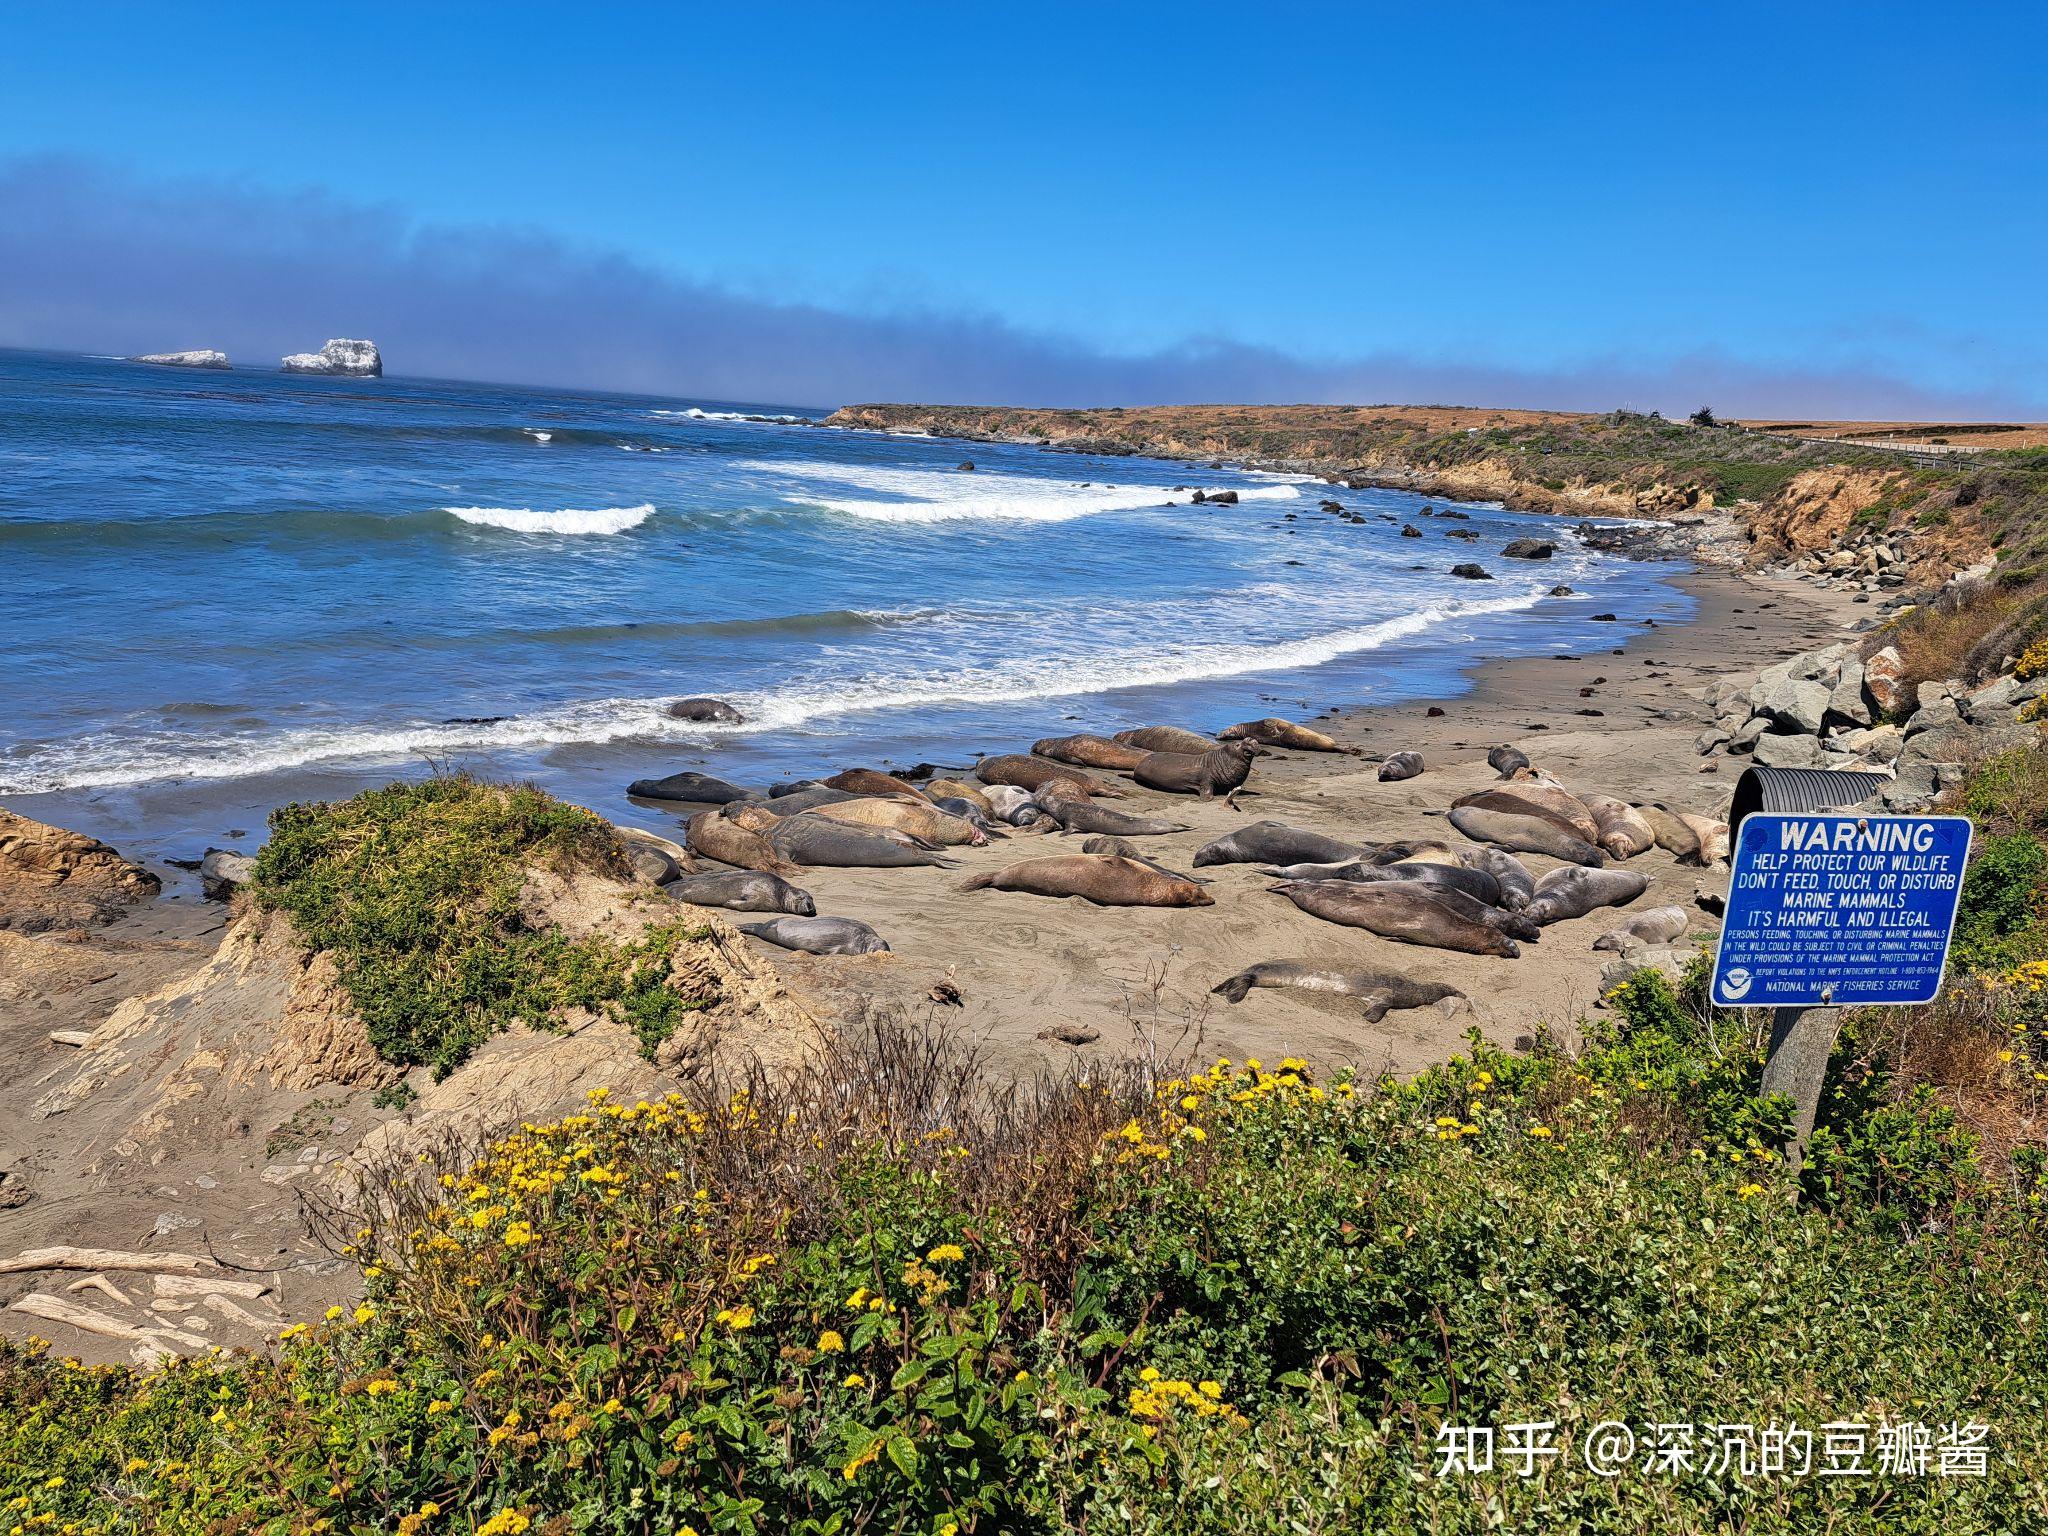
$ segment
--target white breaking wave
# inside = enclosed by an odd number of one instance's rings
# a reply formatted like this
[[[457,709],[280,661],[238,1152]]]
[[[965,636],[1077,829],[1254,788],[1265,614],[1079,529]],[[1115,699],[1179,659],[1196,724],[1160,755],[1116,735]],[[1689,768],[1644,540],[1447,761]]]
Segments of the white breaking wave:
[[[649,414],[658,417],[704,421],[732,422],[797,423],[807,419],[798,415],[704,410],[695,406],[682,410],[654,409]]]
[[[964,519],[1059,522],[1102,512],[1160,506],[1191,497],[1192,491],[1175,493],[1169,486],[1075,482],[984,472],[903,469],[858,465],[802,465],[755,461],[735,466],[769,477],[789,499],[848,515],[887,522],[928,523]],[[1292,500],[1301,497],[1300,481],[1283,484],[1234,487],[1240,500]],[[847,495],[847,491],[878,492],[882,495]],[[791,481],[816,489],[788,489]]]
[[[552,511],[486,507],[449,507],[442,510],[466,523],[529,535],[612,535],[636,527],[654,514],[656,509],[652,504],[644,503],[633,507],[590,509],[564,509]]]
[[[552,441],[553,433],[549,431],[530,428],[522,428],[521,431],[538,443],[546,443]]]

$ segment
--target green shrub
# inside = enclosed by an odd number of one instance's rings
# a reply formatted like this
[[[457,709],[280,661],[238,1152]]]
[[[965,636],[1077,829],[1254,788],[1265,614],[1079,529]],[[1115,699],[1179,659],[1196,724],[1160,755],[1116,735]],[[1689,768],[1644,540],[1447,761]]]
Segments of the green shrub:
[[[2045,937],[2040,924],[2044,898],[2048,893],[2048,849],[2030,832],[2012,832],[1978,839],[1965,878],[1952,949],[1952,964],[1965,971],[2004,971],[2043,953]]]

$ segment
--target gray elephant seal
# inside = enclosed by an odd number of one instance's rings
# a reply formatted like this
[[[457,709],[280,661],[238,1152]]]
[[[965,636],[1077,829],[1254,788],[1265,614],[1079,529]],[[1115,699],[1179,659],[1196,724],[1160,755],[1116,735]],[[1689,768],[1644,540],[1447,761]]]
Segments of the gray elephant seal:
[[[1640,873],[1617,869],[1571,868],[1549,871],[1538,883],[1536,897],[1524,911],[1528,917],[1543,925],[1581,916],[1603,906],[1624,905],[1642,894],[1648,885],[1648,878]]]
[[[1037,806],[1066,832],[1102,833],[1125,836],[1159,836],[1187,830],[1187,824],[1165,822],[1125,813],[1095,803],[1085,797],[1064,793],[1059,785],[1053,784],[1039,791],[1034,798]]]
[[[1509,959],[1520,956],[1520,948],[1510,936],[1490,923],[1455,910],[1442,894],[1410,882],[1366,884],[1332,881],[1294,881],[1272,887],[1305,912],[1334,923],[1361,928],[1393,940]]]
[[[1487,762],[1503,780],[1511,779],[1517,772],[1531,768],[1530,759],[1517,748],[1506,744],[1495,747],[1488,753]]]
[[[1339,862],[1362,857],[1366,851],[1362,846],[1271,820],[1262,820],[1248,825],[1201,847],[1191,859],[1195,867],[1238,862],[1269,864],[1304,862]]]
[[[929,845],[905,833],[887,828],[859,826],[833,821],[809,812],[777,821],[767,835],[769,843],[781,858],[802,866],[893,868],[926,866],[946,868],[956,867],[956,861],[946,858]]]
[[[1486,842],[1511,851],[1537,853],[1596,868],[1605,865],[1606,855],[1598,848],[1548,820],[1536,816],[1460,806],[1449,811],[1449,819],[1460,832],[1478,842]]]
[[[692,697],[676,701],[668,707],[667,713],[670,718],[684,721],[735,724],[744,723],[745,717],[736,707],[723,700],[707,697]]]
[[[1528,868],[1506,851],[1491,844],[1457,850],[1459,861],[1469,868],[1483,871],[1497,882],[1500,892],[1496,904],[1507,910],[1520,910],[1535,898],[1535,880]]]
[[[1461,892],[1488,906],[1500,906],[1501,889],[1497,880],[1486,871],[1457,864],[1394,862],[1386,865],[1355,860],[1336,863],[1307,863],[1267,867],[1261,871],[1281,880],[1306,880],[1329,879],[1366,883],[1394,880],[1407,880]]]
[[[822,806],[856,801],[867,797],[817,784],[813,784],[784,794],[773,795],[766,800],[755,802],[777,817],[793,815]]]
[[[1032,745],[1033,755],[1068,764],[1121,771],[1134,767],[1145,755],[1144,749],[1097,736],[1081,734],[1039,740]]]
[[[995,808],[982,786],[971,784],[957,778],[935,778],[925,785],[925,794],[936,802],[939,798],[950,797],[964,799],[972,803],[986,816],[996,816]]]
[[[778,918],[764,923],[742,925],[741,931],[780,947],[821,955],[854,955],[888,952],[889,946],[871,926],[856,919],[840,917],[795,916]]]
[[[1593,949],[1626,953],[1641,947],[1671,944],[1684,935],[1690,925],[1688,915],[1683,908],[1674,905],[1650,909],[1635,916],[1625,923],[1607,931],[1594,941]]]
[[[684,876],[664,884],[662,890],[672,898],[693,905],[742,911],[775,912],[808,917],[817,914],[812,895],[777,875],[763,871],[732,871]]]
[[[1014,826],[1027,827],[1050,821],[1049,816],[1030,793],[1016,786],[999,785],[988,787],[985,793],[997,819]]]
[[[1115,733],[1114,741],[1150,752],[1170,752],[1199,755],[1216,750],[1220,744],[1217,740],[1173,726],[1148,726]]]
[[[1364,1003],[1363,1017],[1369,1022],[1378,1022],[1389,1010],[1425,1007],[1449,999],[1463,999],[1466,995],[1454,987],[1401,975],[1397,972],[1364,968],[1338,968],[1297,961],[1268,961],[1254,965],[1210,989],[1234,1004],[1242,1001],[1251,989],[1261,987],[1290,988],[1356,997]]]
[[[780,873],[794,872],[792,863],[777,850],[760,829],[741,825],[718,809],[692,815],[686,823],[686,845],[691,851],[721,863],[744,869]]]
[[[1007,785],[1033,792],[1056,781],[1080,795],[1122,798],[1125,793],[1122,789],[1092,777],[1072,767],[1051,762],[1045,759],[1017,754],[1003,754],[983,759],[975,768],[976,776],[986,785]]]
[[[1140,785],[1170,792],[1196,794],[1206,799],[1219,795],[1232,796],[1247,781],[1259,749],[1255,742],[1237,741],[1201,755],[1157,751],[1149,752],[1130,772]]]
[[[1276,716],[1231,725],[1217,734],[1220,741],[1248,740],[1265,745],[1298,750],[1339,753],[1352,752],[1325,734],[1303,725]]]
[[[718,805],[755,797],[753,792],[716,777],[692,771],[684,771],[658,779],[636,780],[628,786],[627,795],[639,798]]]
[[[986,837],[1007,837],[1006,833],[998,832],[978,801],[956,796],[938,796],[931,799],[931,804],[946,814],[966,821]]]
[[[1383,781],[1403,781],[1420,775],[1426,766],[1420,753],[1410,750],[1403,750],[1390,755],[1382,764],[1378,772],[1378,780]]]
[[[1213,905],[1213,900],[1200,884],[1147,862],[1111,855],[1080,854],[1028,860],[972,877],[958,888],[963,891],[993,889],[1057,897],[1078,896],[1098,905],[1180,907]]]
[[[1088,838],[1082,845],[1082,852],[1088,854],[1099,854],[1141,859],[1144,855],[1136,846],[1122,837],[1103,835]]]

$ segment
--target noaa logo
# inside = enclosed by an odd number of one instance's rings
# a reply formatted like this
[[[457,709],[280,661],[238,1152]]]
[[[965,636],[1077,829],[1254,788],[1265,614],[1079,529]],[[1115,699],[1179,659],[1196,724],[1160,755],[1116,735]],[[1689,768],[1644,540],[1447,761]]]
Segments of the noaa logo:
[[[1754,980],[1753,975],[1745,968],[1739,966],[1729,970],[1723,978],[1722,991],[1725,998],[1739,1000],[1748,992]]]

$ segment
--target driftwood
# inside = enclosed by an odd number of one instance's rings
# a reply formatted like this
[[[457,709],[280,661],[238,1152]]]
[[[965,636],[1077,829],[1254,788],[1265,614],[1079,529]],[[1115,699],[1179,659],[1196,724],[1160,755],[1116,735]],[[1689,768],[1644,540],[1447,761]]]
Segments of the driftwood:
[[[32,1293],[11,1303],[11,1310],[67,1325],[88,1333],[151,1345],[159,1339],[166,1339],[185,1347],[202,1350],[210,1347],[209,1340],[167,1328],[153,1330],[125,1322],[108,1314],[44,1293]]]
[[[221,1267],[214,1259],[179,1253],[156,1254],[59,1246],[25,1251],[12,1259],[0,1260],[0,1274],[28,1272],[49,1269],[70,1269],[136,1271],[189,1275],[205,1275]]]
[[[102,1274],[93,1274],[72,1283],[66,1287],[68,1293],[75,1294],[84,1289],[95,1289],[126,1307],[134,1304]]]
[[[201,1298],[216,1294],[250,1300],[258,1299],[272,1288],[267,1282],[245,1281],[158,1273],[154,1280],[154,1293],[160,1297]]]
[[[84,1030],[55,1030],[49,1032],[48,1037],[52,1043],[74,1047],[82,1047],[88,1044],[92,1037],[92,1032]]]
[[[203,1298],[203,1304],[235,1324],[262,1333],[267,1333],[272,1326],[270,1322],[246,1310],[224,1296],[218,1295],[209,1295]]]

